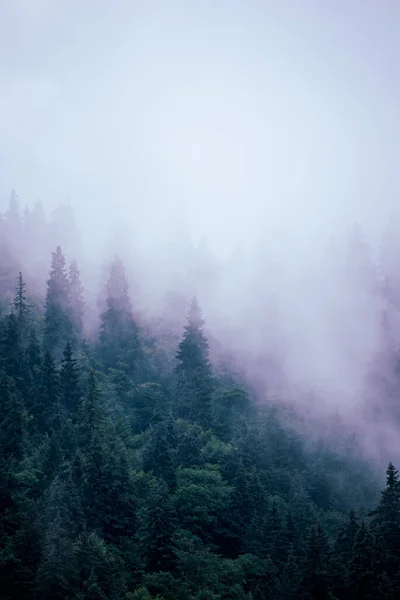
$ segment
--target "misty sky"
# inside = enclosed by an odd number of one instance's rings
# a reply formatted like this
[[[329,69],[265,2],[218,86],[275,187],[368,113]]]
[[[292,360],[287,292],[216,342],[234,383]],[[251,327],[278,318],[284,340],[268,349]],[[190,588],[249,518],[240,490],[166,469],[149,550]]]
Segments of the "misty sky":
[[[0,0],[0,193],[4,200],[15,186],[22,201],[30,204],[39,198],[49,207],[69,197],[74,205],[87,242],[100,240],[111,222],[121,221],[142,236],[165,234],[169,227],[167,217],[183,211],[194,236],[204,231],[218,250],[239,240],[253,238],[269,228],[286,228],[308,243],[316,234],[325,236],[357,218],[370,227],[391,217],[398,201],[400,180],[397,164],[400,148],[399,102],[400,6],[397,0],[271,0],[84,0]]]

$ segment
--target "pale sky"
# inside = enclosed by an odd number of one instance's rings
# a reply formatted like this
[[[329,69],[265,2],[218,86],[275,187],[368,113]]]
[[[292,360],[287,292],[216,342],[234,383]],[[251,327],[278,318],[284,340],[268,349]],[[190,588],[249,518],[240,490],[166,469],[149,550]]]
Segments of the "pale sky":
[[[317,234],[325,236],[357,219],[370,226],[388,219],[399,203],[400,124],[398,119],[400,70],[400,3],[390,0],[0,0],[0,194],[5,199],[14,186],[23,202],[30,204],[40,198],[49,207],[70,196],[87,242],[99,242],[112,222],[119,219],[145,236],[165,234],[168,217],[183,207],[193,234],[205,233],[217,249],[242,239],[251,239],[269,227],[287,228],[308,242]]]

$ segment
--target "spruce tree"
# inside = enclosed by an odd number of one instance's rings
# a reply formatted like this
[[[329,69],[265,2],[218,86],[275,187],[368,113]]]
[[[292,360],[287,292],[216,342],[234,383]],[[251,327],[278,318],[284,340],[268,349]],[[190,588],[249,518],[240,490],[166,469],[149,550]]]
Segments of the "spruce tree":
[[[378,507],[371,513],[372,519],[372,525],[380,535],[383,543],[384,553],[381,558],[384,568],[390,577],[394,577],[398,569],[400,562],[400,484],[399,475],[397,470],[392,463],[389,463],[386,473],[387,477],[386,483],[386,487],[381,493],[381,498]]]
[[[56,476],[48,491],[44,495],[44,505],[40,515],[38,524],[40,532],[40,560],[37,572],[36,585],[37,598],[45,600],[74,600],[74,589],[77,583],[78,567],[73,550],[74,531],[76,527],[69,509],[70,500],[65,482]]]
[[[69,305],[71,318],[75,334],[79,336],[82,334],[83,330],[84,300],[83,295],[84,289],[81,282],[79,270],[75,258],[69,268],[68,278],[69,290]]]
[[[170,490],[174,490],[176,485],[176,458],[175,460],[177,440],[176,437],[175,424],[171,415],[167,414],[161,420],[154,423],[148,430],[148,441],[144,449],[143,456],[143,470],[150,471],[155,475],[163,480]]]
[[[128,286],[123,265],[117,258],[112,264],[109,279],[107,285],[106,311],[101,315],[101,327],[99,343],[99,349],[101,360],[106,368],[113,368],[122,367],[126,368],[127,372],[137,380],[142,380],[144,373],[144,357],[139,335],[138,327],[132,313],[132,308],[128,293]]]
[[[143,549],[146,561],[146,570],[149,572],[156,572],[165,571],[174,572],[177,560],[175,539],[176,525],[176,519],[169,494],[168,487],[163,479],[160,479],[152,492],[147,513],[145,534],[142,539]]]
[[[0,379],[0,443],[2,446],[4,455],[6,459],[15,459],[18,461],[22,459],[26,445],[26,425],[27,417],[22,397],[15,384],[13,379],[3,374]]]
[[[60,403],[59,386],[59,378],[53,358],[49,352],[45,351],[39,377],[39,383],[33,403],[32,412],[35,420],[37,431],[46,432],[50,432],[58,429],[65,417],[65,411]]]
[[[204,321],[196,298],[193,298],[190,306],[187,323],[184,330],[183,338],[179,345],[177,356],[178,362],[176,373],[178,377],[178,400],[181,391],[190,399],[189,412],[189,419],[208,429],[211,425],[211,400],[214,387],[214,380],[209,359],[209,346],[203,330]]]
[[[349,564],[349,579],[351,598],[355,600],[375,600],[376,594],[377,582],[375,568],[375,563],[374,540],[365,522],[362,522],[358,531],[355,537],[351,558]]]
[[[330,551],[326,535],[319,524],[312,527],[308,542],[307,552],[305,557],[300,580],[299,593],[299,599],[303,600],[331,600],[330,588],[329,565],[329,557]]]
[[[15,315],[18,326],[18,330],[21,342],[24,348],[27,345],[32,316],[31,313],[31,306],[28,302],[26,296],[26,285],[21,272],[20,272],[18,277],[13,304],[13,311]]]
[[[70,316],[69,301],[69,284],[65,266],[65,258],[61,250],[60,246],[58,246],[56,252],[52,253],[52,261],[49,279],[47,281],[46,307],[45,316],[45,334],[44,339],[46,348],[58,357],[60,348],[65,346],[66,343],[71,340],[72,332],[72,324]]]
[[[24,391],[24,355],[20,337],[17,318],[15,314],[12,313],[5,318],[4,325],[3,337],[0,349],[0,365],[10,377],[12,377],[20,390]]]
[[[79,371],[77,367],[76,361],[73,356],[71,344],[69,342],[64,349],[62,364],[59,378],[60,380],[60,387],[61,401],[65,407],[73,417],[74,421],[76,420],[80,406],[81,392],[79,381]]]

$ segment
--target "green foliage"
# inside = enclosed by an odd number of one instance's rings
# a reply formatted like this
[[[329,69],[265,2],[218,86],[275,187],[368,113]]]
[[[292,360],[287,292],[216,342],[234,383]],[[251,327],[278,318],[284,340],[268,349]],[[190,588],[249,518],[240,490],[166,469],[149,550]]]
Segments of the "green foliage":
[[[101,327],[98,351],[103,364],[107,368],[117,368],[121,365],[125,365],[127,372],[138,381],[143,379],[145,371],[145,359],[141,342],[139,338],[139,329],[133,317],[131,304],[128,294],[128,285],[122,263],[117,259],[112,263],[109,279],[107,285],[107,307],[101,318]]]
[[[209,347],[203,331],[203,322],[197,301],[194,297],[190,306],[187,325],[185,327],[183,338],[179,345],[177,356],[178,362],[176,369],[178,380],[177,394],[179,402],[177,408],[180,415],[206,428],[211,427],[212,407],[212,395],[215,385],[209,360]]]
[[[67,278],[64,258],[59,247],[53,257],[44,314],[34,321],[20,274],[11,313],[0,318],[0,597],[6,599],[131,600],[393,600],[400,595],[400,480],[394,465],[388,466],[386,486],[372,511],[361,525],[351,508],[366,516],[376,493],[375,479],[362,462],[339,455],[325,443],[307,442],[286,423],[287,413],[276,405],[257,407],[246,390],[239,388],[225,368],[224,380],[216,378],[197,301],[193,300],[179,348],[162,347],[169,355],[155,361],[157,338],[150,345],[141,335],[132,311],[121,261],[113,263],[107,288],[107,305],[97,343],[82,340],[83,295],[78,270],[74,262]]]
[[[68,278],[65,266],[65,258],[61,250],[60,246],[58,246],[55,253],[52,253],[52,261],[50,275],[47,284],[45,321],[45,346],[49,352],[59,354],[61,346],[65,346],[66,343],[71,340],[73,330],[70,316],[69,303],[69,285]]]

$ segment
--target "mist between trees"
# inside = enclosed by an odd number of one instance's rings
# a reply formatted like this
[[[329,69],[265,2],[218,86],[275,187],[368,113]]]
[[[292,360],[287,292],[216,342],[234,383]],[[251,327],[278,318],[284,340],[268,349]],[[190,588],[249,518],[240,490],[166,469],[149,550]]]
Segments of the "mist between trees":
[[[272,599],[395,599],[400,591],[400,481],[394,465],[399,454],[398,291],[395,236],[387,236],[378,262],[374,263],[360,228],[352,229],[345,244],[331,247],[315,264],[296,270],[296,261],[281,261],[283,248],[268,249],[267,239],[253,251],[237,251],[226,262],[212,255],[204,242],[195,248],[182,230],[171,244],[146,255],[127,246],[125,255],[113,248],[106,261],[85,258],[70,206],[59,207],[50,223],[39,205],[22,213],[15,192],[1,221],[0,288],[2,312],[0,331],[0,598],[51,599]]]

